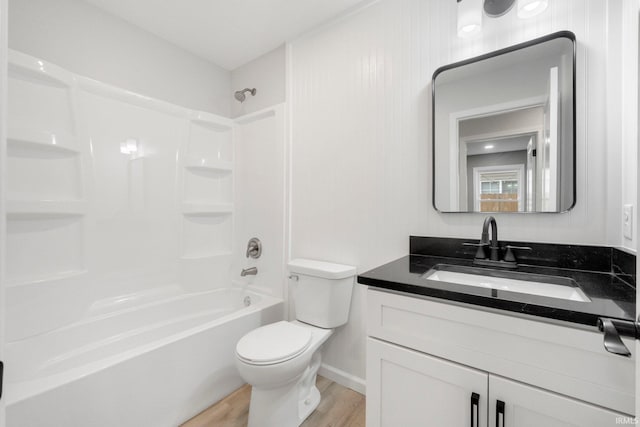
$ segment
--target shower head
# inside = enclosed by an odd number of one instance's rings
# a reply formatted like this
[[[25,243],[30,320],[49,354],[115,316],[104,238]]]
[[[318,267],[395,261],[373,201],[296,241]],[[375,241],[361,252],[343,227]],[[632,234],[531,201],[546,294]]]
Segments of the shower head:
[[[242,103],[243,102],[245,101],[246,97],[245,93],[248,92],[253,96],[255,96],[257,91],[256,88],[250,89],[251,88],[246,88],[240,91],[236,91],[234,94],[235,99]]]

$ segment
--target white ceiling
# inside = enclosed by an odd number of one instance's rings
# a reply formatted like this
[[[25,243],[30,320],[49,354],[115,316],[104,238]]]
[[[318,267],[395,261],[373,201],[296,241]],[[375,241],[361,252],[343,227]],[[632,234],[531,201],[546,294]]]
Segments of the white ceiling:
[[[224,68],[232,70],[268,52],[300,34],[317,26],[358,5],[370,2],[359,0],[172,0],[84,0],[90,3]]]
[[[533,135],[519,135],[510,137],[495,139],[485,139],[478,141],[473,141],[467,142],[467,155],[493,154],[501,152],[505,152],[527,150],[528,144],[532,136]],[[493,145],[493,147],[489,149],[485,148],[488,145]]]

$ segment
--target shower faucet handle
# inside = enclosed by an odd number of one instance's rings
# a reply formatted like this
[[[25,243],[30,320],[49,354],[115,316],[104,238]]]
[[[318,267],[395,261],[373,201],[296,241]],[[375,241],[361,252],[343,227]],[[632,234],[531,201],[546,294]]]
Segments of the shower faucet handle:
[[[246,252],[246,257],[256,259],[260,257],[262,252],[262,247],[261,240],[256,237],[254,237],[249,240]]]

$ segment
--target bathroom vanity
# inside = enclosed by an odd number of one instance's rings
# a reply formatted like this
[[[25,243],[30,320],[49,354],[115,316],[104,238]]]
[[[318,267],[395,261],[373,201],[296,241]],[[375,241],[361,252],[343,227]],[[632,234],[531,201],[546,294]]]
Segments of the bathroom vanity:
[[[494,426],[563,426],[600,427],[619,424],[634,413],[634,376],[635,354],[625,357],[608,352],[603,345],[603,334],[597,327],[599,317],[633,321],[635,290],[634,257],[611,248],[523,243],[532,247],[519,261],[518,272],[534,272],[542,277],[571,279],[578,284],[580,297],[570,294],[559,296],[537,295],[528,291],[478,286],[429,279],[435,267],[445,265],[472,268],[473,249],[462,245],[467,240],[411,237],[411,255],[359,275],[359,283],[368,285],[367,392],[367,426]],[[633,340],[622,337],[622,343],[633,350]]]
[[[563,245],[498,241],[496,219],[490,216],[485,219],[480,240],[411,237],[410,255],[359,275],[359,283],[368,285],[367,392],[367,423],[368,427],[393,426],[549,427],[562,426],[599,427],[635,423],[635,354],[631,354],[638,331],[635,321],[635,257],[611,247]],[[433,208],[443,214],[466,212],[555,213],[568,211],[576,204],[576,37],[572,32],[563,31],[442,67],[432,74]]]

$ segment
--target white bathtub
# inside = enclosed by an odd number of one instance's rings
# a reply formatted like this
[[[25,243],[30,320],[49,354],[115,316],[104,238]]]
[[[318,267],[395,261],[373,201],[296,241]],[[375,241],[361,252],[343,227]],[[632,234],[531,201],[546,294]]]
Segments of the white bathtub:
[[[236,289],[222,289],[209,292],[171,297],[111,313],[95,314],[82,321],[51,332],[8,344],[6,370],[7,427],[145,427],[177,426],[243,384],[236,371],[234,351],[236,342],[247,332],[259,326],[282,319],[282,300]],[[247,295],[252,305],[244,306]]]

